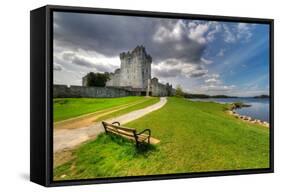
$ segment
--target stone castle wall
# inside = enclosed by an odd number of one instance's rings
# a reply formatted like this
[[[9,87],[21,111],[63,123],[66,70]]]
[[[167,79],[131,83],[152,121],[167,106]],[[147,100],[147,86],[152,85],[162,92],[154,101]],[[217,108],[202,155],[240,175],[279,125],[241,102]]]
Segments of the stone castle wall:
[[[151,96],[173,96],[174,94],[174,90],[171,85],[167,84],[165,84],[159,83],[157,78],[153,78],[151,81]]]
[[[121,67],[114,72],[115,73],[110,74],[110,79],[107,83],[106,86],[114,86],[138,88],[142,88],[144,89],[148,86],[148,81],[151,77],[151,64],[152,60],[151,56],[147,54],[144,47],[142,46],[138,46],[131,52],[124,52],[120,54]]]
[[[127,91],[127,90],[110,87],[95,87],[75,86],[71,86],[69,87],[65,85],[53,85],[53,97],[56,98],[109,98],[118,97],[133,96],[138,95],[141,93]]]
[[[107,87],[119,87],[120,85],[120,69],[116,69],[114,73],[110,73],[110,77],[109,75],[110,80],[107,81],[106,84]]]

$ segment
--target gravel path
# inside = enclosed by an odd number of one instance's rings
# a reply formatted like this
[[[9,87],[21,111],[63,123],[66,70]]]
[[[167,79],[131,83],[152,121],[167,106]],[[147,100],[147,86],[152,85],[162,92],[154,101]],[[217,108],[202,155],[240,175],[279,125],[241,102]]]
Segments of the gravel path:
[[[54,136],[53,134],[54,140],[53,151],[54,153],[62,150],[70,149],[87,140],[96,138],[96,137],[99,133],[104,132],[101,122],[97,122],[89,126],[80,128],[72,129],[62,129],[54,130]],[[159,102],[148,107],[125,114],[118,117],[105,120],[107,122],[112,122],[117,121],[121,123],[122,124],[124,124],[137,119],[151,112],[159,109],[165,105],[167,101],[167,97],[161,97]]]

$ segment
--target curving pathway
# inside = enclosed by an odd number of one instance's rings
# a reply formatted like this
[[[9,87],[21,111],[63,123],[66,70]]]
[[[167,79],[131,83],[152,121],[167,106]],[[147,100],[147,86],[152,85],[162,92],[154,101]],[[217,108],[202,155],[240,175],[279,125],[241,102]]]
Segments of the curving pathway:
[[[101,122],[97,122],[89,126],[73,129],[62,129],[54,130],[53,139],[54,144],[53,147],[53,152],[55,153],[62,150],[69,149],[70,149],[87,140],[96,138],[96,137],[99,133],[104,132]],[[147,114],[159,109],[165,105],[167,101],[167,97],[161,97],[159,102],[145,108],[130,112],[121,116],[105,120],[107,122],[112,122],[117,121],[121,123],[122,124],[124,124],[137,119]]]

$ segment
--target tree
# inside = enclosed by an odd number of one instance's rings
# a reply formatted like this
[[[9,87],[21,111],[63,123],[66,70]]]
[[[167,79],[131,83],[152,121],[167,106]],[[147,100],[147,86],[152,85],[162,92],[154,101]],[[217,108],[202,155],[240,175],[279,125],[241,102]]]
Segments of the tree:
[[[180,85],[177,85],[176,87],[175,96],[179,97],[183,97],[184,95],[184,93]]]
[[[91,72],[87,74],[87,81],[86,85],[88,86],[105,87],[106,83],[110,78],[109,79],[109,74],[108,72],[102,73],[97,73]]]

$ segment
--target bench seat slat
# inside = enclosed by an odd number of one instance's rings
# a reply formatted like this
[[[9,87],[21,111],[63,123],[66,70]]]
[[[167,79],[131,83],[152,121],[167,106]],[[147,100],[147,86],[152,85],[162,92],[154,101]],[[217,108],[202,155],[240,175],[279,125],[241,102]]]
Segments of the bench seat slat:
[[[117,130],[109,128],[107,128],[108,131],[114,133],[114,134],[122,136],[127,138],[131,140],[135,140],[135,139],[134,135],[130,134],[127,134],[129,133],[121,130],[118,130],[117,132]],[[146,134],[142,134],[137,136],[137,140],[140,142],[148,142],[147,139],[148,141],[148,136],[150,136]]]
[[[103,125],[106,132],[109,132],[126,138],[130,140],[133,140],[137,145],[137,147],[139,143],[143,143],[156,144],[160,142],[160,140],[156,139],[151,137],[149,128],[143,131],[143,132],[147,130],[149,131],[149,134],[144,133],[138,134],[137,133],[136,129],[132,128],[129,128],[120,126],[120,123],[117,125],[105,122],[102,122]],[[118,123],[117,121],[116,123]]]
[[[127,136],[133,137],[134,139],[134,134],[130,132],[127,132],[122,130],[118,130],[110,128],[108,128],[106,129],[110,132],[113,132],[119,134],[123,134]]]
[[[124,127],[123,126],[119,126],[111,124],[104,122],[105,125],[111,127],[124,130],[125,131],[132,131],[130,132],[136,131],[136,129]]]
[[[131,136],[124,135],[122,132],[122,134],[114,131],[110,132],[112,131],[109,132],[112,133],[116,135],[118,135],[125,138],[133,141],[136,142],[135,137]]]

